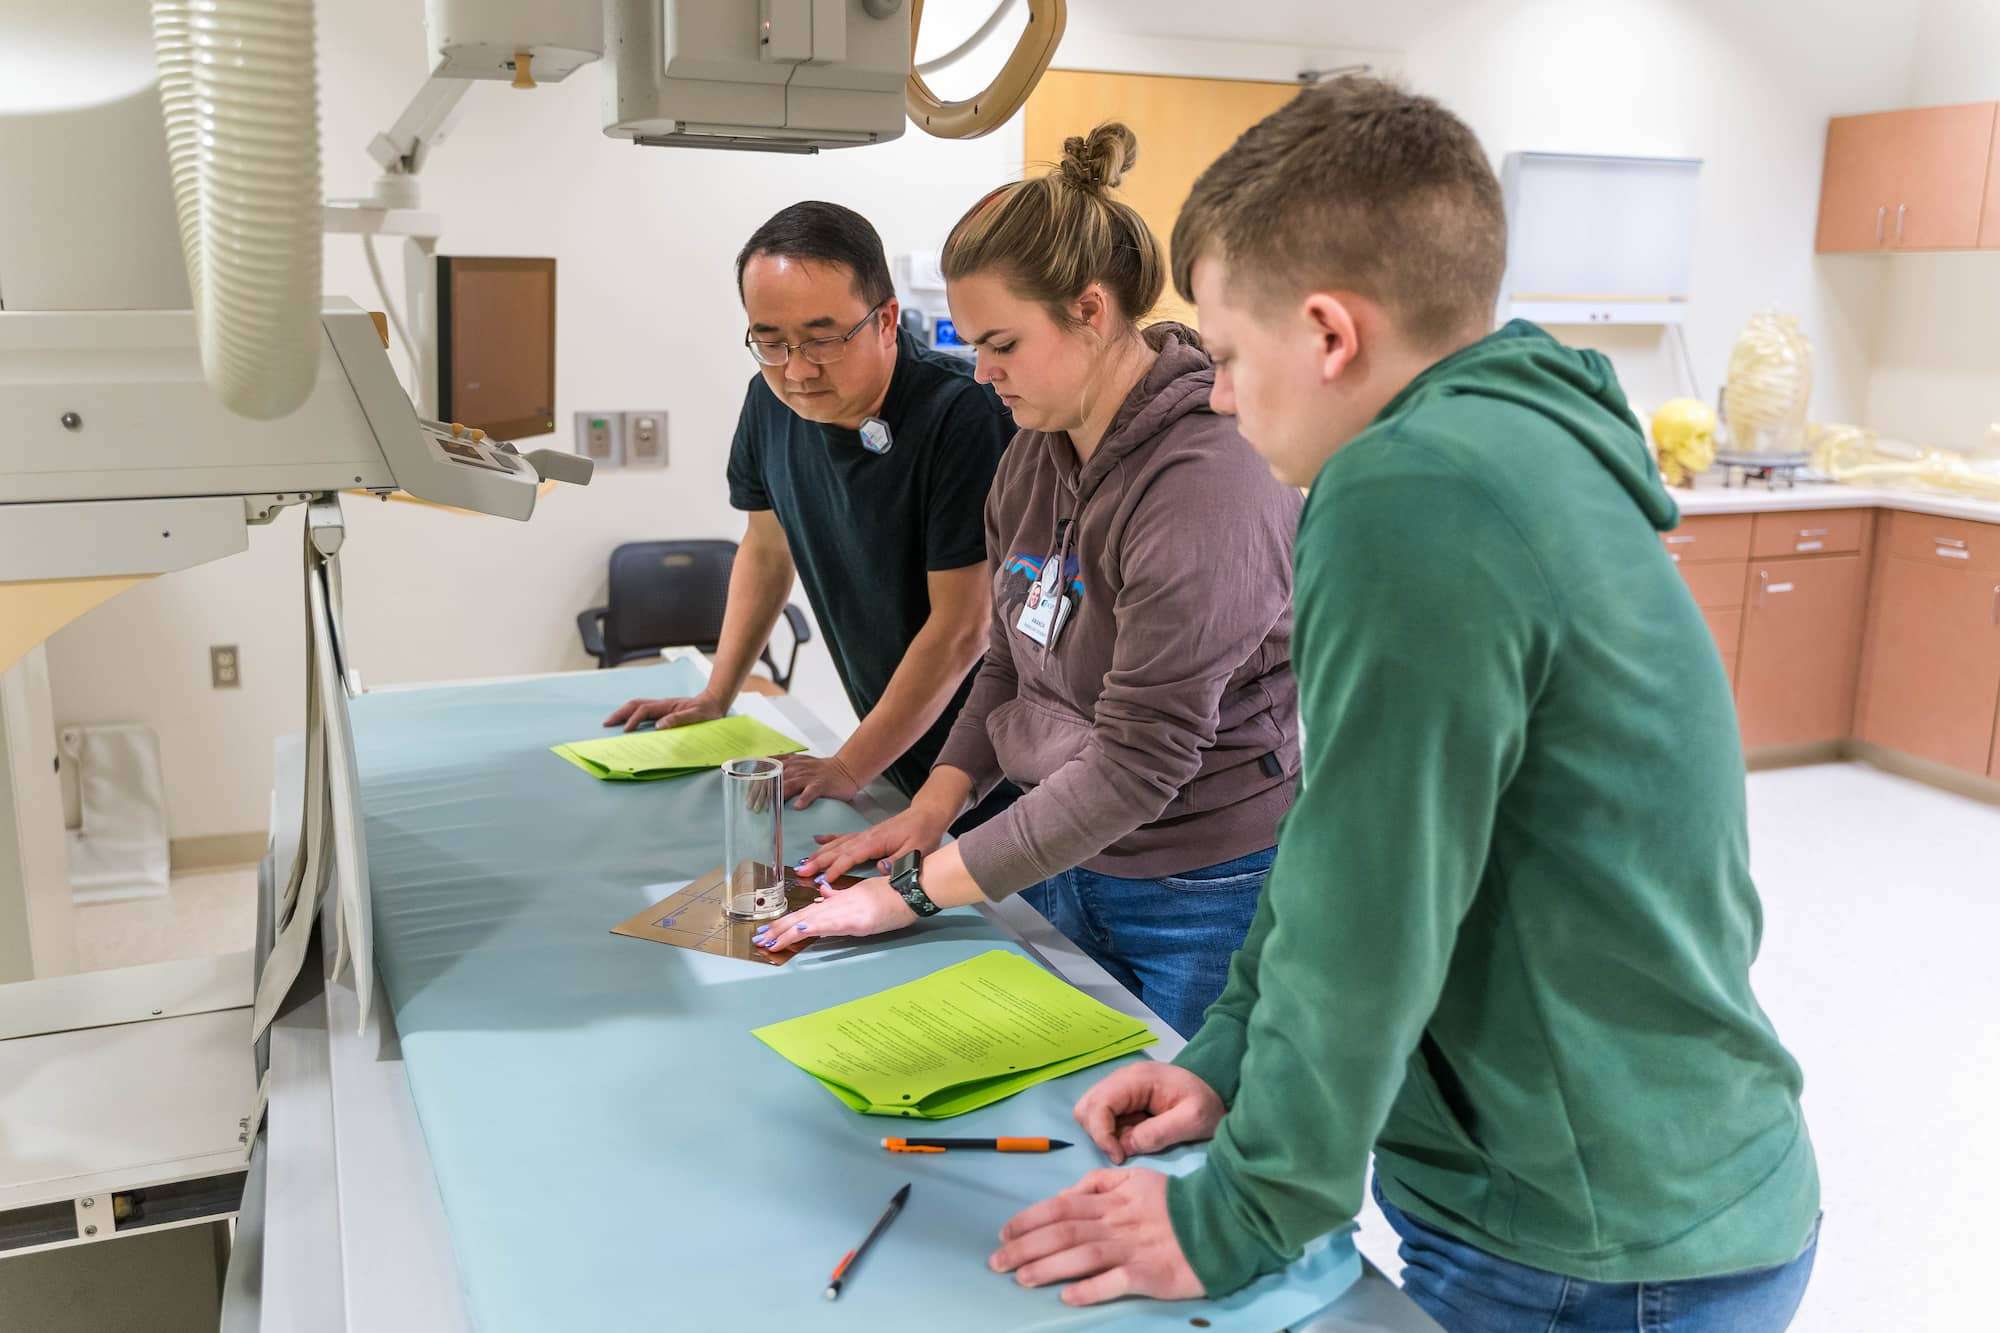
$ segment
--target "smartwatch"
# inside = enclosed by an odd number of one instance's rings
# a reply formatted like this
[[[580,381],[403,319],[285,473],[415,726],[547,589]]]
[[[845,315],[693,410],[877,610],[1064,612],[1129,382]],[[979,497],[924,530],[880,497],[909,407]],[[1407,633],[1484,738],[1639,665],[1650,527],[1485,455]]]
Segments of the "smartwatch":
[[[926,893],[920,883],[922,855],[919,851],[912,851],[890,863],[889,879],[891,886],[919,918],[927,918],[937,914],[941,909]]]

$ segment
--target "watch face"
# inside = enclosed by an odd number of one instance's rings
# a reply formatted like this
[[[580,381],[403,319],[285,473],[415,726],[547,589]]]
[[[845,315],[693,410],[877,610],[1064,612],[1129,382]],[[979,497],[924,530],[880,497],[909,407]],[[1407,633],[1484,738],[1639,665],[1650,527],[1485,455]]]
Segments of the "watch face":
[[[892,880],[899,879],[916,871],[921,864],[921,855],[916,852],[911,852],[891,862],[889,874]]]

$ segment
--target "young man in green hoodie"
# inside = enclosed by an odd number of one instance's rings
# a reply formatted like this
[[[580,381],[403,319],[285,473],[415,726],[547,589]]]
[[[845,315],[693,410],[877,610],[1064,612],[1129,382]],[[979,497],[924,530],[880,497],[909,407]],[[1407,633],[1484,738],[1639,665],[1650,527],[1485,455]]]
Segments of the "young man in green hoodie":
[[[1806,1286],[1817,1241],[1818,1173],[1798,1101],[1802,1080],[1748,983],[1762,918],[1748,863],[1743,767],[1729,685],[1701,618],[1656,535],[1678,520],[1608,362],[1519,321],[1489,333],[1507,248],[1501,192],[1476,137],[1441,105],[1371,79],[1344,79],[1309,91],[1249,131],[1197,181],[1172,239],[1177,287],[1195,302],[1218,370],[1213,399],[1286,482],[1312,487],[1296,544],[1296,665],[1305,742],[1303,779],[1257,919],[1205,1024],[1174,1063],[1125,1067],[1084,1096],[1077,1118],[1113,1161],[1211,1137],[1206,1166],[1173,1181],[1150,1169],[1102,1170],[1010,1222],[992,1266],[1031,1285],[1066,1282],[1065,1300],[1222,1295],[1275,1268],[1359,1212],[1370,1151],[1384,1213],[1404,1239],[1406,1291],[1447,1329],[1761,1333],[1787,1327]]]

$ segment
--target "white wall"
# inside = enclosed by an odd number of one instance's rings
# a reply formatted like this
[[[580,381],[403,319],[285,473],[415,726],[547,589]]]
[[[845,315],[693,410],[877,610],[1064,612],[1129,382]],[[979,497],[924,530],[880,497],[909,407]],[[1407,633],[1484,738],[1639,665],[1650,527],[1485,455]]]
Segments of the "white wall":
[[[775,210],[805,197],[839,201],[871,217],[890,252],[932,247],[978,195],[1021,169],[1018,123],[979,141],[950,145],[912,131],[894,144],[809,158],[645,148],[601,135],[597,68],[526,94],[494,83],[473,88],[458,129],[422,177],[424,206],[444,215],[446,253],[555,256],[558,261],[557,445],[571,447],[570,414],[576,409],[666,408],[671,462],[663,472],[614,472],[546,497],[530,524],[350,498],[343,560],[350,638],[368,684],[587,668],[573,616],[603,599],[606,557],[623,540],[741,535],[722,480],[729,440],[752,365],[743,348],[732,261],[743,239]],[[251,550],[227,561],[150,581],[56,635],[49,648],[57,714],[63,723],[143,719],[161,732],[173,837],[259,830],[265,826],[272,737],[302,725],[303,666],[297,512],[252,535]],[[424,77],[422,6],[413,0],[343,0],[319,4],[323,155],[329,196],[365,194],[375,174],[364,145],[393,120]],[[794,691],[830,719],[852,718],[822,643],[802,654]],[[325,287],[379,310],[356,237],[328,238]],[[244,687],[228,692],[208,688],[207,644],[240,645]],[[402,298],[399,245],[380,245],[392,295]]]
[[[559,261],[558,420],[579,408],[664,407],[671,413],[671,465],[663,475],[608,474],[585,491],[559,490],[530,525],[353,502],[345,560],[351,636],[371,684],[582,667],[572,615],[601,594],[605,554],[615,542],[642,537],[736,535],[720,474],[747,373],[729,261],[743,236],[773,210],[800,197],[829,197],[867,212],[893,252],[932,244],[979,192],[1019,170],[1019,125],[972,144],[942,144],[913,133],[895,144],[807,160],[638,149],[598,134],[597,73],[524,95],[497,85],[474,89],[463,124],[424,177],[425,205],[444,213],[452,253],[555,255]],[[1836,419],[1858,414],[1867,385],[1865,333],[1876,321],[1882,269],[1815,264],[1811,252],[1825,118],[1838,112],[1899,104],[1908,87],[1913,36],[1907,17],[1874,0],[1796,0],[1752,6],[1718,0],[1409,0],[1395,7],[1332,6],[1301,0],[1232,7],[1224,25],[1209,0],[1093,0],[1074,6],[1072,25],[1092,42],[1118,32],[1400,52],[1407,81],[1466,114],[1495,157],[1516,149],[1676,153],[1706,158],[1690,340],[1709,395],[1743,320],[1767,303],[1801,313],[1821,353],[1815,412]],[[155,581],[109,604],[50,643],[61,720],[147,719],[162,732],[176,837],[262,828],[271,736],[299,723],[298,519],[289,516],[235,560]],[[422,75],[420,7],[411,0],[351,0],[321,5],[323,127],[330,193],[361,193],[372,175],[362,145],[393,118]],[[1671,360],[1653,335],[1624,335],[1613,348],[1636,402],[1676,392]],[[353,238],[329,241],[327,287],[376,307]],[[241,644],[246,686],[234,694],[206,688],[206,644]],[[797,689],[814,707],[843,708],[825,656],[804,661]]]
[[[1865,423],[1893,436],[1930,446],[1972,450],[1983,446],[1989,425],[2000,423],[2000,252],[1830,257],[1825,264],[1882,268],[1888,294],[1874,344],[1874,365],[1866,401]],[[1915,60],[1903,98],[1862,110],[2000,100],[2000,5],[1990,0],[1926,0],[1917,15]]]

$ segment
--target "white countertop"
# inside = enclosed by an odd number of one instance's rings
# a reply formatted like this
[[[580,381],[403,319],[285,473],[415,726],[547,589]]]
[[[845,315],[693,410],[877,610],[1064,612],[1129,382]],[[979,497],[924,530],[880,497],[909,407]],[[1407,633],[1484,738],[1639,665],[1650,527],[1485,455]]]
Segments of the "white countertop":
[[[1667,487],[1684,516],[1866,507],[1873,507],[2000,524],[2000,503],[1941,494],[1873,489],[1826,482],[1800,482],[1793,486],[1767,487],[1761,483],[1746,486],[1724,487],[1718,478],[1704,475],[1693,488]]]

